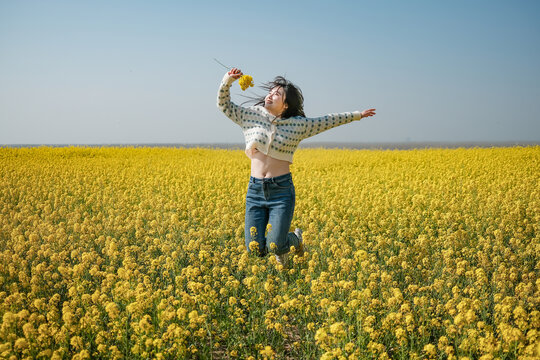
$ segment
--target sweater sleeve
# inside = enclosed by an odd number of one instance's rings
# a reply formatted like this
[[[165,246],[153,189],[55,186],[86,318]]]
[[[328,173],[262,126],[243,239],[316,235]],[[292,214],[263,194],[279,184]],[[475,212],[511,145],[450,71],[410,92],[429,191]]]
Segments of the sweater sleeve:
[[[243,125],[243,120],[245,112],[244,108],[231,102],[230,95],[230,88],[235,79],[227,74],[226,73],[221,82],[218,93],[217,104],[218,107],[223,113],[237,124],[241,126]]]
[[[331,129],[335,127],[349,123],[355,120],[360,120],[362,117],[359,111],[349,112],[330,114],[325,116],[313,118],[306,118],[306,129],[305,138],[313,136],[325,131]]]

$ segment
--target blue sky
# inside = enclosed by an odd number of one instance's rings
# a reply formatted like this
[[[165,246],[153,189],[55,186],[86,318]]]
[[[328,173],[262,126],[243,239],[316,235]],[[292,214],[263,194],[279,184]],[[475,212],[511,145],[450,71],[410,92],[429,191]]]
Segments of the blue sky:
[[[330,130],[304,141],[369,142],[439,141],[540,141],[540,3],[536,1],[265,1],[0,1],[0,144],[213,143],[243,143],[241,128],[221,114],[215,105],[218,84],[226,70],[216,63],[214,57],[253,76],[256,86],[282,74],[298,85],[304,93],[306,116],[319,116],[329,113],[377,108],[377,116]],[[239,86],[235,83],[232,90],[233,102],[244,102]],[[250,94],[262,92],[253,87]]]

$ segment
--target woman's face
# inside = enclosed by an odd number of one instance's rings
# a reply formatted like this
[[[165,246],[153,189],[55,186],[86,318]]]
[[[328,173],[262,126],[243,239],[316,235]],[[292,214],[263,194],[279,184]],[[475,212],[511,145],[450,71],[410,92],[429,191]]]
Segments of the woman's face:
[[[285,93],[283,88],[279,86],[275,86],[277,87],[272,88],[268,94],[265,98],[265,103],[264,107],[274,116],[280,116],[284,112],[287,107],[285,100]]]

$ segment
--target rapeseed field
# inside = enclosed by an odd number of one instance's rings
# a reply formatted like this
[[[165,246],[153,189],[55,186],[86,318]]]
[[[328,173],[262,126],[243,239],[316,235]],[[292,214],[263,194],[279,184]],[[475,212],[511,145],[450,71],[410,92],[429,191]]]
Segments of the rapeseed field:
[[[249,159],[239,150],[128,147],[0,148],[0,359],[472,359],[538,359],[540,355],[540,146],[504,148],[389,150],[299,149],[291,169],[296,189],[296,208],[292,226],[302,228],[307,252],[286,270],[271,256],[261,258],[247,253],[244,246],[244,207],[250,169]]]

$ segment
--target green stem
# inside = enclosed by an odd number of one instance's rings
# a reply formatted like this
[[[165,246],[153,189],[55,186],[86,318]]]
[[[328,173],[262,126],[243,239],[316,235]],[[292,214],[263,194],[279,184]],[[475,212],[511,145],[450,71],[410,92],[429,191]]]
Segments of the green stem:
[[[231,68],[226,66],[226,65],[223,64],[215,58],[213,58],[216,62],[226,68],[226,69],[231,70]]]

